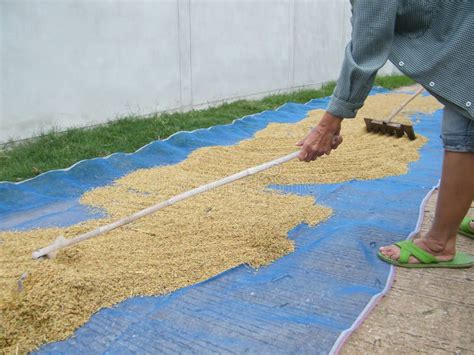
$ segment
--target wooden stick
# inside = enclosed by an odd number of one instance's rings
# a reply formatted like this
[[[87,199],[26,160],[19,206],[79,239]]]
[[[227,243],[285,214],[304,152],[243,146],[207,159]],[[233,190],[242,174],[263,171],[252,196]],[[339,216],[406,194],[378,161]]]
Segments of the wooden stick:
[[[163,202],[159,203],[126,217],[83,234],[71,239],[67,239],[60,237],[52,244],[36,251],[32,253],[33,260],[45,256],[53,258],[58,250],[68,247],[100,235],[117,228],[130,223],[138,219],[156,212],[159,210],[174,204],[188,198],[240,179],[260,172],[294,159],[299,155],[299,151],[290,154],[274,160],[245,170],[221,179],[193,189],[175,196]]]
[[[389,123],[390,123],[395,116],[399,113],[413,100],[420,94],[424,91],[424,90],[423,86],[420,86],[418,90],[408,99],[403,103],[387,118],[386,122]]]

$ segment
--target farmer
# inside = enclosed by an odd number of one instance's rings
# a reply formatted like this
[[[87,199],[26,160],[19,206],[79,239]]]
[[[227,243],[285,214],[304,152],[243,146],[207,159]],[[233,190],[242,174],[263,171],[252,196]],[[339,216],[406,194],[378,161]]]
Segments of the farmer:
[[[408,267],[419,266],[464,267],[473,266],[474,257],[456,252],[456,237],[459,226],[472,235],[474,225],[471,220],[463,219],[474,198],[474,1],[456,1],[434,0],[429,1],[409,0],[378,1],[370,0],[352,0],[352,38],[345,51],[345,56],[339,79],[327,109],[317,126],[298,144],[302,148],[298,159],[309,162],[335,149],[342,143],[341,124],[344,118],[353,118],[362,106],[373,84],[377,71],[389,60],[404,73],[422,85],[444,105],[442,128],[442,138],[444,149],[443,168],[434,221],[427,234],[412,241],[379,248],[379,257],[392,264]]]

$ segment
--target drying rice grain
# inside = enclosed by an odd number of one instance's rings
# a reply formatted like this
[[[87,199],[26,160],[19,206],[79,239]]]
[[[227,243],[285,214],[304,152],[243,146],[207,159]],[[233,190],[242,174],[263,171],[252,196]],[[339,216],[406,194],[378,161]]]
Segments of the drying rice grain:
[[[202,148],[194,152],[182,163],[134,172],[118,180],[114,184],[87,192],[82,198],[82,203],[105,209],[110,217],[63,228],[39,229],[27,232],[2,232],[0,238],[4,242],[0,246],[0,349],[4,352],[27,352],[41,344],[66,338],[77,328],[86,322],[95,311],[136,295],[160,295],[203,280],[243,263],[258,267],[268,263],[292,251],[293,246],[286,233],[301,222],[313,225],[329,217],[331,212],[329,208],[315,204],[312,197],[278,193],[267,189],[268,184],[308,184],[341,182],[352,179],[371,179],[406,173],[408,163],[418,159],[418,150],[427,139],[421,137],[415,141],[365,133],[362,117],[383,118],[395,107],[407,99],[405,94],[372,96],[356,120],[346,120],[343,126],[344,143],[329,156],[310,164],[295,161],[187,200],[124,227],[60,252],[55,260],[32,261],[31,252],[52,242],[60,234],[71,237],[147,207],[189,189],[292,152],[296,149],[295,144],[319,120],[322,110],[312,111],[308,118],[296,124],[272,124],[249,139],[235,146]],[[440,107],[431,97],[419,97],[409,107],[419,112],[431,112]]]

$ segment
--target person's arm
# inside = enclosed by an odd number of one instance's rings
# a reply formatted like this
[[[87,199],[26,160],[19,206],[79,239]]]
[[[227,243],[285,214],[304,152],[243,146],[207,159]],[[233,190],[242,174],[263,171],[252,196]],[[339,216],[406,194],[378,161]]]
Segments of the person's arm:
[[[324,154],[328,154],[342,142],[339,132],[340,132],[342,119],[355,117],[357,110],[361,108],[371,89],[377,72],[386,62],[391,51],[395,28],[395,23],[399,0],[384,1],[364,0],[351,0],[352,6],[352,34],[350,43],[346,47],[344,60],[337,84],[326,111],[319,123],[304,140],[297,144],[301,147],[300,160],[311,161]]]

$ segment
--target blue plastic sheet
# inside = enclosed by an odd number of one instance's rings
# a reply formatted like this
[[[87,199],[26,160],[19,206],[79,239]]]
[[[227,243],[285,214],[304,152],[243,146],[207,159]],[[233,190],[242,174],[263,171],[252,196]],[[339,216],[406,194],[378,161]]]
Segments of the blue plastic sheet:
[[[204,282],[187,287],[165,296],[131,298],[113,307],[100,310],[68,340],[43,346],[38,353],[213,353],[292,353],[327,353],[336,348],[342,332],[351,327],[367,306],[386,286],[391,268],[377,258],[376,252],[379,247],[405,238],[416,226],[420,202],[440,176],[441,145],[438,136],[441,111],[431,115],[416,115],[416,130],[431,139],[422,149],[420,161],[410,164],[409,174],[368,181],[349,181],[342,184],[270,186],[281,191],[314,196],[318,203],[332,207],[335,213],[329,220],[313,228],[302,224],[289,231],[289,237],[295,240],[296,251],[257,271],[243,265],[216,276]],[[93,187],[104,185],[137,168],[176,163],[186,158],[193,150],[203,146],[234,144],[253,135],[271,122],[295,122],[304,118],[309,110],[326,107],[327,99],[318,99],[304,105],[289,103],[276,110],[247,117],[232,124],[194,132],[177,134],[166,141],[155,142],[132,154],[117,154],[108,158],[85,161],[66,171],[54,171],[22,184],[0,184],[0,229],[24,229],[56,225],[63,226],[83,220],[100,217],[102,211],[89,211],[77,203],[82,192]]]
[[[54,226],[63,227],[93,218],[99,218],[104,215],[101,211],[91,210],[79,204],[79,198],[86,191],[92,188],[106,185],[118,178],[138,169],[178,163],[186,158],[194,150],[203,147],[222,145],[232,145],[249,138],[272,122],[282,122],[287,123],[296,122],[304,118],[309,110],[317,108],[324,108],[327,103],[326,99],[312,100],[306,105],[288,103],[276,111],[267,111],[237,120],[232,124],[216,126],[191,132],[180,132],[163,141],[156,141],[149,144],[132,154],[117,153],[105,158],[99,158],[82,161],[68,169],[51,171],[43,174],[31,180],[17,184],[13,183],[0,183],[0,230],[26,230],[37,227],[50,227]]]

